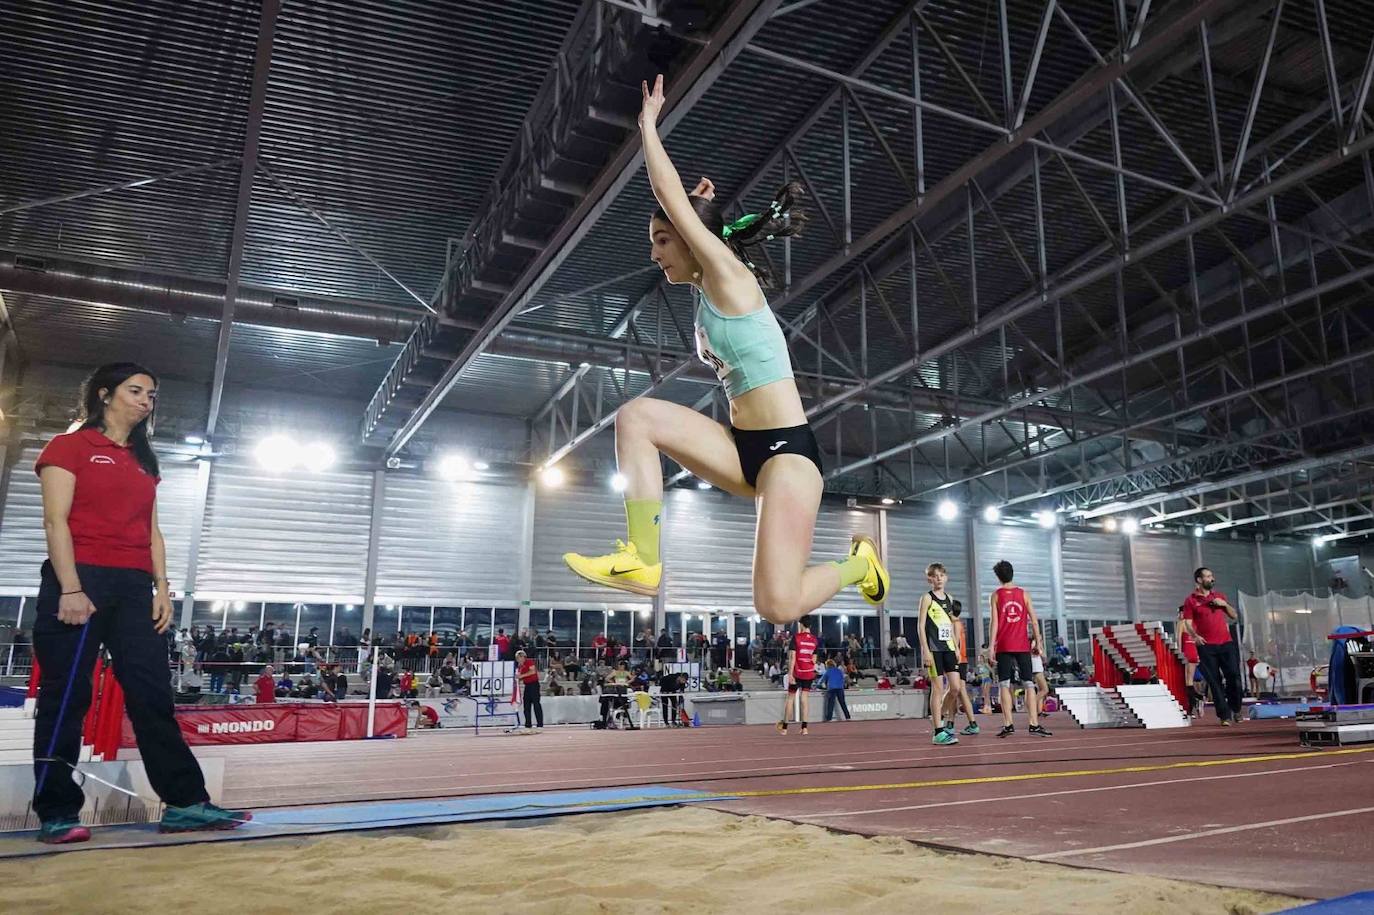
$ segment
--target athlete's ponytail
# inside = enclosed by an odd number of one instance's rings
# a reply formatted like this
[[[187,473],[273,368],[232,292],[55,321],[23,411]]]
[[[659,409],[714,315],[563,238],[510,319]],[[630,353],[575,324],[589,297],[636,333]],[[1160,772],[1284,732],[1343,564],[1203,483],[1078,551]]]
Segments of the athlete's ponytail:
[[[750,269],[765,289],[774,287],[774,278],[762,256],[761,246],[772,240],[796,235],[808,219],[797,203],[804,193],[800,183],[792,181],[778,189],[768,207],[758,213],[749,213],[722,228],[721,235],[731,249]]]

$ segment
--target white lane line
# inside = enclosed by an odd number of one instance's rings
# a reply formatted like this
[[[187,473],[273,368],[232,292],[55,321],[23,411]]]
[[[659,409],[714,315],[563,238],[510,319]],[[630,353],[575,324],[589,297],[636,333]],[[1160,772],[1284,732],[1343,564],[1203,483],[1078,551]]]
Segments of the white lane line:
[[[1354,815],[1374,813],[1374,807],[1363,807],[1260,822],[1200,831],[1187,834],[1098,847],[1062,851],[1029,856],[1028,860],[1049,860],[1141,848],[1234,833]]]
[[[1360,764],[1356,762],[1342,762],[1314,766],[1294,767],[1252,772],[1202,776],[1190,778],[1175,778],[1126,784],[992,797],[974,798],[891,807],[877,808],[829,813],[807,814],[803,816],[788,818],[806,821],[956,806],[991,803],[1062,796],[1158,786],[1171,786],[1186,782],[1201,782],[1206,781],[1328,769]]]

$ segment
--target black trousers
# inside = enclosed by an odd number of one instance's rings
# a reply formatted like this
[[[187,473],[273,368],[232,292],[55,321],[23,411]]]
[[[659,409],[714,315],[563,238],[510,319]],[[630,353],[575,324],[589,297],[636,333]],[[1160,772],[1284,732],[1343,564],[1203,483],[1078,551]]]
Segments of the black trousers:
[[[1239,650],[1235,640],[1217,645],[1198,645],[1199,667],[1206,682],[1220,720],[1237,718],[1243,708]]]
[[[661,708],[664,721],[667,726],[676,726],[680,717],[681,701],[681,696],[676,694],[663,694],[661,697]]]
[[[531,728],[535,726],[530,715],[533,711],[535,721],[541,729],[544,725],[544,719],[541,701],[541,685],[537,682],[522,685],[523,709],[526,728]]]
[[[80,749],[83,720],[90,704],[92,669],[101,644],[109,650],[150,783],[168,806],[187,806],[209,800],[200,766],[186,744],[173,715],[174,704],[165,639],[152,625],[152,577],[139,570],[77,565],[82,587],[97,610],[88,621],[85,641],[77,658],[82,627],[59,622],[57,614],[61,588],[49,563],[44,562],[34,629],[34,652],[41,667],[34,742],[36,789],[32,807],[42,821],[78,817],[85,798],[66,764],[41,761],[50,756],[76,765]]]

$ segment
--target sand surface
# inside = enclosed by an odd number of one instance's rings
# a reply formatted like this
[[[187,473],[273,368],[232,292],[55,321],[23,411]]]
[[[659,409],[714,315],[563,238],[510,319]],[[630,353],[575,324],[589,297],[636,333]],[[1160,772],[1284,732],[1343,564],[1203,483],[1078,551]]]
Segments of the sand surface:
[[[0,911],[11,913],[255,913],[439,911],[575,913],[777,912],[882,913],[928,911],[1138,915],[1245,914],[1278,911],[1296,900],[1261,893],[986,856],[933,851],[896,838],[867,838],[758,817],[742,817],[695,807],[557,818],[525,825],[462,825],[293,839],[215,843],[159,849],[82,852],[0,864]]]

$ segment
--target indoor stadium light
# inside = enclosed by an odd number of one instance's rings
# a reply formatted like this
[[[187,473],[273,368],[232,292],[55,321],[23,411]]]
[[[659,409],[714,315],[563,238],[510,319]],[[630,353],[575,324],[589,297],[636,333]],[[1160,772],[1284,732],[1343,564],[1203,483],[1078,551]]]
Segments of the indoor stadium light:
[[[291,439],[283,435],[272,435],[261,441],[255,449],[254,454],[260,466],[272,473],[283,473],[291,469],[296,462],[297,445]]]
[[[545,467],[541,474],[541,480],[547,485],[553,487],[561,486],[563,484],[565,477],[563,470],[556,466]]]
[[[1138,532],[1139,528],[1139,522],[1134,517],[1127,517],[1121,521],[1121,528],[1122,532],[1128,535],[1132,535]]]
[[[881,500],[881,504],[889,506],[895,504],[895,500],[890,497],[883,497]]]
[[[301,453],[301,463],[304,468],[312,472],[319,473],[328,470],[336,462],[336,454],[332,446],[324,442],[314,442],[304,448]]]
[[[1325,538],[1320,535],[1312,537],[1312,544],[1314,547],[1318,547],[1322,546],[1325,542]]]
[[[1001,512],[998,507],[989,505],[983,511],[983,520],[988,523],[995,523],[1000,520]]]
[[[1203,537],[1204,531],[1203,526],[1194,526],[1193,531],[1193,535],[1195,538],[1199,538]]]
[[[1104,522],[1104,529],[1108,532],[1115,532],[1118,528],[1118,521],[1114,518],[1107,518]]]
[[[955,519],[959,513],[959,509],[956,503],[947,499],[940,502],[937,508],[937,514],[942,520],[951,521]]]
[[[1057,515],[1052,511],[1040,511],[1035,514],[1035,518],[1042,528],[1050,529],[1056,527],[1057,523]]]
[[[444,456],[440,461],[438,467],[440,476],[447,480],[459,480],[465,477],[471,469],[471,465],[465,455],[455,453]]]
[[[711,484],[703,480],[699,480],[697,484],[697,489],[705,491],[712,489]]]
[[[199,445],[204,444],[204,438],[197,435],[188,435],[184,437],[184,443],[190,445]]]
[[[611,478],[610,484],[612,489],[616,492],[624,492],[628,486],[628,481],[625,475],[617,472]]]
[[[490,469],[490,464],[485,461],[475,461],[472,465],[473,469],[479,471],[486,471]]]

